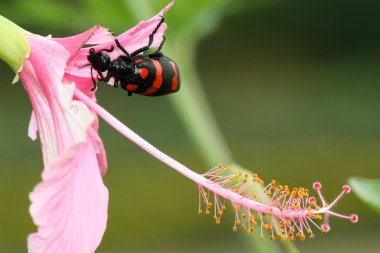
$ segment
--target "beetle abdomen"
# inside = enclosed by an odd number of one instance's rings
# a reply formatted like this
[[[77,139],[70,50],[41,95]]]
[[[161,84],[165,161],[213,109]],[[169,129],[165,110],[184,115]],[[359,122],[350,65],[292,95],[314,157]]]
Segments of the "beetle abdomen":
[[[178,68],[176,64],[170,59],[164,56],[152,57],[142,55],[135,58],[135,63],[138,71],[139,71],[136,75],[136,83],[132,83],[125,85],[125,89],[134,93],[147,96],[157,96],[169,94],[175,92],[179,90],[181,81]]]

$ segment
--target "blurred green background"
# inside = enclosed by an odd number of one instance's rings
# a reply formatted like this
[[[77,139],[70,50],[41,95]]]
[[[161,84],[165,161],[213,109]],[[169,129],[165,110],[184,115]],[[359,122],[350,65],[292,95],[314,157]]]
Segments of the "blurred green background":
[[[183,61],[187,46],[197,49],[192,53],[208,100],[221,130],[237,162],[255,172],[267,181],[273,178],[285,185],[310,187],[317,180],[323,183],[323,191],[328,199],[334,198],[350,176],[380,178],[380,59],[380,19],[378,13],[380,3],[372,0],[355,1],[323,0],[308,2],[300,0],[280,1],[221,1],[178,1],[165,17],[169,27],[167,35],[168,43],[183,50],[183,55],[176,53],[174,60]],[[110,192],[109,220],[104,239],[97,252],[256,252],[243,242],[244,234],[231,232],[233,215],[228,212],[221,225],[215,225],[211,217],[197,216],[197,189],[195,185],[148,155],[101,121],[100,132],[108,154],[109,170],[104,180]],[[39,142],[31,142],[26,135],[32,106],[21,84],[11,85],[14,74],[4,62],[0,62],[0,114],[2,121],[0,128],[0,252],[26,252],[26,236],[36,230],[28,213],[28,194],[40,179],[42,164]],[[150,18],[141,1],[95,1],[83,0],[59,1],[12,1],[0,0],[0,13],[31,32],[45,35],[52,34],[56,37],[68,36],[82,32],[94,24],[102,24],[117,32],[121,32],[136,24],[139,17]],[[98,102],[134,130],[160,149],[198,172],[205,172],[211,167],[202,157],[173,107],[169,97],[152,98],[139,96],[128,97],[124,92],[102,85],[98,89]],[[360,219],[358,224],[333,219],[331,233],[318,233],[316,239],[295,243],[301,252],[376,252],[380,250],[379,217],[352,194],[342,200],[335,210],[346,214],[357,213]],[[182,31],[196,15],[202,16],[203,34],[198,34],[193,45],[175,45]],[[166,5],[169,1],[155,0],[154,13]],[[126,14],[131,3],[138,14],[134,17]],[[193,84],[184,82],[182,93]],[[219,12],[213,12],[213,5],[218,6]],[[187,69],[180,66],[182,72],[185,76]],[[171,52],[164,48],[163,52],[170,56]]]

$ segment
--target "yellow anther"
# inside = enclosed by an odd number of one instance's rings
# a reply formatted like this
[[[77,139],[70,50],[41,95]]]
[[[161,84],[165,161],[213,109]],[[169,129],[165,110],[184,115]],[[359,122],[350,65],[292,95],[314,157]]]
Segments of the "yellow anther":
[[[236,210],[240,210],[241,208],[241,206],[240,205],[236,205]]]
[[[273,207],[270,207],[269,210],[271,213],[273,211]]]
[[[311,229],[307,229],[306,232],[309,234],[311,234]]]
[[[217,213],[219,216],[223,214],[223,213],[220,209]]]
[[[247,230],[247,227],[244,225],[242,225],[242,229],[245,230]]]
[[[314,239],[316,237],[314,236],[316,235],[313,234],[309,235],[310,240],[311,239]]]
[[[260,239],[261,237],[261,240],[265,240],[265,239],[264,235],[261,235]]]
[[[245,178],[248,178],[250,176],[247,174],[245,174]]]
[[[218,219],[216,219],[215,222],[216,224],[220,224],[220,220]]]
[[[281,234],[277,234],[277,238],[280,239],[282,238],[282,235]]]
[[[198,213],[198,215],[202,215],[203,211],[201,210],[199,210]]]
[[[238,230],[237,226],[233,226],[233,228],[232,228],[234,232],[238,231]]]
[[[265,230],[271,231],[272,229],[271,225],[269,224],[264,224],[263,227]]]
[[[207,202],[207,206],[210,208],[212,206],[212,202]]]
[[[270,240],[275,240],[276,238],[272,235],[271,237],[270,235]]]
[[[244,212],[242,215],[243,220],[244,219],[246,218],[246,214]]]
[[[237,224],[241,224],[241,220],[239,219],[237,219],[236,222]]]
[[[322,220],[323,218],[321,215],[317,214],[316,216],[315,214],[315,219]]]
[[[210,213],[209,210],[206,210],[205,213],[207,215]]]

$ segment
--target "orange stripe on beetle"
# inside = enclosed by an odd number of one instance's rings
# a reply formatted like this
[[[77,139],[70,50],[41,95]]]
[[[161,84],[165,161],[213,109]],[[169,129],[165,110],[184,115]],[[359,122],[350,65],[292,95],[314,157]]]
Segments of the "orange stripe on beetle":
[[[172,91],[176,91],[178,88],[178,73],[175,65],[171,60],[170,63],[174,72],[174,77],[172,78],[172,82],[171,89]]]
[[[126,90],[129,91],[133,91],[137,89],[138,87],[138,85],[133,84],[129,84],[126,86]]]
[[[149,70],[146,68],[142,68],[140,71],[139,76],[140,74],[141,78],[145,79],[148,75],[149,74]]]
[[[142,95],[150,95],[154,93],[161,88],[163,82],[162,73],[162,67],[160,63],[156,60],[154,60],[152,59],[151,61],[155,67],[156,69],[156,76],[154,81],[152,87],[148,88],[145,92],[142,93]]]

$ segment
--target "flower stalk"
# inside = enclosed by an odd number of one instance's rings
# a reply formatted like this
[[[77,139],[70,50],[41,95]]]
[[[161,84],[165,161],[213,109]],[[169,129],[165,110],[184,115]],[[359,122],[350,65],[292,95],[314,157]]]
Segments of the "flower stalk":
[[[230,173],[230,167],[224,167],[220,165],[201,175],[196,173],[156,148],[134,132],[122,123],[94,101],[89,98],[76,88],[73,95],[123,135],[144,150],[159,160],[196,183],[199,189],[199,205],[198,214],[209,214],[213,206],[215,223],[220,224],[222,214],[226,208],[225,201],[231,202],[235,216],[233,231],[237,231],[239,225],[250,234],[255,231],[255,226],[260,224],[260,239],[265,240],[264,229],[271,232],[270,240],[280,239],[284,236],[285,240],[305,240],[307,235],[310,239],[315,237],[311,224],[321,231],[325,232],[329,231],[328,218],[332,216],[357,222],[358,218],[355,214],[348,216],[331,211],[332,207],[350,190],[349,186],[344,186],[342,191],[329,206],[321,193],[321,184],[316,182],[313,186],[317,193],[322,204],[320,207],[316,202],[316,197],[309,197],[309,190],[301,187],[290,190],[288,186],[278,185],[274,180],[262,189],[261,186],[265,183],[255,174],[251,177],[247,174],[240,172],[236,174]],[[270,217],[268,223],[263,219],[266,215]],[[323,220],[323,225],[316,224]]]

